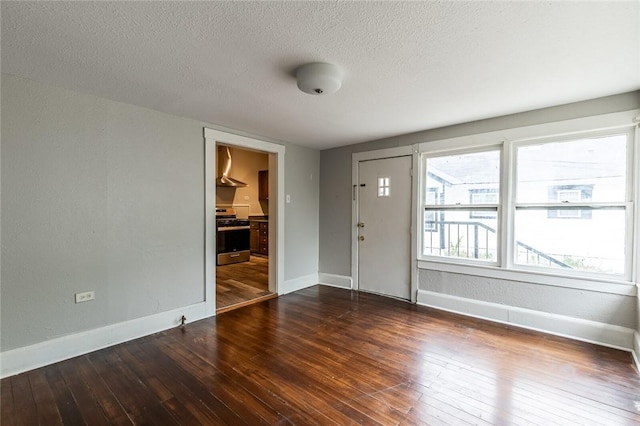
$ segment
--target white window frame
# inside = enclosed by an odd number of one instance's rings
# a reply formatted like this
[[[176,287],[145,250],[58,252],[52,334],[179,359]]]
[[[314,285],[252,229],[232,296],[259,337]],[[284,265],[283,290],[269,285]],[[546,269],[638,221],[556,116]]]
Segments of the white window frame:
[[[599,209],[625,209],[625,229],[632,231],[626,232],[625,249],[625,271],[621,274],[611,274],[574,270],[564,270],[560,273],[554,271],[549,273],[567,276],[589,277],[594,279],[632,281],[632,272],[633,258],[631,257],[633,237],[633,200],[634,172],[638,173],[634,165],[635,125],[626,126],[603,129],[586,130],[581,132],[574,132],[570,134],[519,140],[511,142],[511,162],[513,169],[511,189],[514,199],[510,206],[511,229],[514,230],[513,225],[516,209],[539,208],[561,211],[564,205],[568,208]],[[516,178],[517,148],[548,143],[565,142],[580,139],[603,137],[626,133],[627,137],[627,168],[625,201],[615,202],[594,202],[590,200],[583,200],[566,203],[551,202],[545,203],[518,203],[515,199],[517,182]],[[529,271],[539,271],[545,273],[549,268],[515,263],[515,255],[513,251],[507,263],[513,269],[519,269]],[[509,245],[511,249],[515,250],[516,243],[515,238],[515,232],[510,232]],[[574,216],[557,216],[561,218],[580,218],[580,213]]]
[[[575,288],[614,294],[635,295],[639,275],[638,254],[640,250],[640,223],[636,205],[640,195],[638,180],[640,173],[640,132],[637,127],[640,122],[640,110],[627,111],[549,123],[421,143],[417,145],[420,156],[449,155],[483,149],[491,146],[502,145],[502,155],[500,193],[500,208],[498,212],[500,238],[498,242],[499,250],[497,265],[476,264],[463,259],[422,255],[422,249],[425,224],[417,223],[419,231],[417,240],[418,268],[424,269],[564,287]],[[590,273],[581,271],[558,271],[547,268],[529,268],[514,264],[514,199],[515,193],[514,146],[518,144],[539,143],[543,140],[555,141],[576,139],[588,134],[597,136],[598,132],[609,134],[629,132],[627,158],[628,162],[627,185],[628,196],[623,204],[627,214],[627,237],[625,248],[627,270],[622,276]],[[420,173],[419,192],[423,198],[426,179],[423,161],[419,161]],[[595,208],[597,203],[586,201],[591,206]],[[419,206],[424,207],[424,200],[420,199]],[[421,214],[418,222],[424,222]],[[603,203],[609,206],[613,203]]]
[[[465,204],[460,203],[452,204],[428,204],[426,198],[425,188],[421,185],[420,189],[421,197],[420,203],[422,212],[421,216],[424,218],[425,213],[429,211],[435,212],[460,210],[465,211],[488,212],[496,215],[497,224],[496,229],[496,239],[497,252],[500,252],[501,239],[500,222],[500,199],[494,204],[472,204],[471,200]],[[427,153],[420,154],[420,163],[422,180],[426,183],[427,179],[427,174],[426,161],[431,158],[446,156],[463,155],[491,151],[497,151],[500,158],[500,169],[503,165],[502,156],[502,147],[499,143],[476,148],[439,152],[431,154]],[[457,263],[457,262],[483,265],[496,266],[499,264],[499,258],[492,261],[481,260],[473,258],[469,258],[452,256],[445,256],[423,255],[423,249],[424,237],[426,229],[423,218],[422,223],[419,240],[420,244],[418,251],[420,258],[425,258],[446,259],[451,262]]]

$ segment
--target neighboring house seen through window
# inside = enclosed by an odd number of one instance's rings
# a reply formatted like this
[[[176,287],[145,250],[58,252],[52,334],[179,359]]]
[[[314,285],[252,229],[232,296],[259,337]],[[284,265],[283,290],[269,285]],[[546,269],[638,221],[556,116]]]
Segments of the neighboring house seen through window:
[[[438,228],[436,212],[434,211],[425,211],[425,217],[424,215],[425,223],[425,230],[430,231],[437,231]],[[438,199],[438,188],[433,188],[427,188],[425,196],[425,200],[427,204],[432,205],[439,204]]]
[[[482,189],[470,189],[470,200],[471,204],[498,204],[498,193],[497,189],[493,188],[486,188]],[[470,218],[496,218],[496,212],[490,211],[471,211],[470,214]]]
[[[556,185],[548,188],[548,200],[556,202],[568,204],[573,203],[578,203],[584,201],[589,201],[592,199],[593,185]],[[591,210],[577,210],[548,210],[547,214],[549,218],[572,218],[591,219],[592,217]]]

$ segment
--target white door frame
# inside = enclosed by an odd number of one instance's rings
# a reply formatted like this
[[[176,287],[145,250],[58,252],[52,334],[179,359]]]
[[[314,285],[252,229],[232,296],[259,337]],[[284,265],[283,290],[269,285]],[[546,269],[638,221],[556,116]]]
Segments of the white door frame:
[[[276,176],[276,179],[270,179],[269,225],[269,289],[279,294],[284,288],[284,183],[285,146],[277,144],[208,128],[204,128],[205,146],[205,307],[207,316],[215,315],[216,309],[216,246],[215,223],[216,191],[216,171],[217,153],[216,144],[220,143],[237,147],[261,151],[271,154],[269,164],[270,176]]]
[[[408,156],[412,156],[412,170],[411,219],[411,251],[410,268],[411,288],[410,292],[411,296],[411,302],[416,304],[417,296],[417,234],[416,229],[418,214],[417,207],[418,191],[418,152],[416,147],[412,146],[399,147],[356,153],[352,153],[352,210],[351,239],[352,243],[351,248],[351,265],[353,289],[359,290],[359,286],[358,259],[359,255],[358,236],[358,230],[357,223],[359,214],[359,198],[358,194],[359,176],[359,163],[363,161]]]

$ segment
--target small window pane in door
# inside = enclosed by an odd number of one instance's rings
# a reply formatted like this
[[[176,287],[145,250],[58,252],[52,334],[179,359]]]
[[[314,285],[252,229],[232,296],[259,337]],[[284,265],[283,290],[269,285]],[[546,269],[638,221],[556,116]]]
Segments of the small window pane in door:
[[[390,195],[390,178],[388,177],[379,177],[378,180],[378,197],[389,197]]]

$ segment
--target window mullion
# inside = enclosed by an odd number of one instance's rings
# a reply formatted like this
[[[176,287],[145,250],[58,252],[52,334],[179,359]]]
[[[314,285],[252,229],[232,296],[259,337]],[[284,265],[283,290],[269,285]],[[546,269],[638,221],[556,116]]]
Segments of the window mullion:
[[[560,210],[564,209],[568,210],[577,209],[588,209],[592,210],[603,209],[626,209],[630,203],[621,201],[622,202],[580,202],[558,203],[515,203],[515,208],[522,210]]]
[[[633,128],[629,130],[628,158],[630,170],[627,177],[628,192],[628,199],[632,201],[627,213],[627,226],[634,231],[628,233],[626,243],[629,248],[627,256],[628,272],[630,279],[640,285],[640,215],[638,211],[638,204],[640,201],[640,124],[636,124]],[[635,123],[640,123],[640,115],[634,118]]]
[[[473,210],[498,211],[498,204],[454,204],[452,205],[425,205],[425,210]]]
[[[509,141],[505,141],[502,148],[500,185],[501,203],[502,208],[500,210],[499,221],[500,237],[498,241],[499,247],[499,254],[498,265],[503,268],[511,268],[513,264],[514,236],[514,216],[515,210],[512,205],[515,195],[514,191],[516,179],[515,175],[516,171],[514,166],[515,162],[515,151],[512,145]]]

